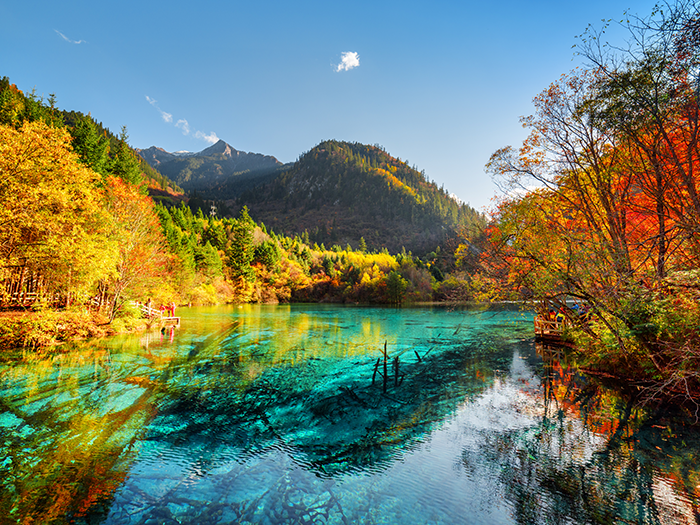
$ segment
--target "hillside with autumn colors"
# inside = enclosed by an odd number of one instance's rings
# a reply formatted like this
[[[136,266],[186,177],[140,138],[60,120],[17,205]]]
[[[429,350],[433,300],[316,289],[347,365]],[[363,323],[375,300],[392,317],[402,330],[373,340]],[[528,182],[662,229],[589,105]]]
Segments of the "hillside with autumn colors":
[[[377,249],[385,248],[395,253],[404,249],[418,253],[430,252],[455,235],[458,230],[483,226],[485,217],[466,204],[460,203],[422,173],[389,154],[382,147],[329,140],[321,143],[303,155],[288,169],[275,178],[239,195],[230,205],[247,205],[252,217],[276,231],[291,234],[306,232],[312,242],[329,245],[335,244],[357,246],[363,238],[368,247]],[[221,196],[231,195],[233,182],[219,185],[215,190]]]
[[[380,146],[327,140],[300,156],[295,163],[283,165],[271,156],[240,152],[221,140],[216,144],[198,153],[183,152],[173,153],[154,147],[137,151],[153,167],[189,191],[194,205],[208,211],[213,204],[221,215],[234,216],[243,206],[247,206],[252,217],[276,231],[290,235],[307,235],[312,242],[329,245],[338,244],[359,247],[361,238],[371,248],[397,252],[404,249],[423,254],[431,251],[455,236],[459,230],[483,227],[486,218],[467,205],[458,201],[416,169],[389,154]]]

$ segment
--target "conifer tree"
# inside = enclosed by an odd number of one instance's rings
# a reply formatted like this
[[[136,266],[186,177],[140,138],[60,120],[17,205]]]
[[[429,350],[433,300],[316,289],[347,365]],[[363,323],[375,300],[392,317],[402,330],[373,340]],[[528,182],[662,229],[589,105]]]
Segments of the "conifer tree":
[[[231,243],[226,253],[228,260],[228,264],[231,270],[231,276],[235,279],[241,278],[249,282],[254,280],[255,274],[251,264],[254,258],[253,232],[254,224],[248,213],[248,209],[245,205],[240,213],[239,217],[233,225],[229,239]]]
[[[123,126],[119,138],[119,142],[115,154],[110,163],[110,170],[111,174],[120,178],[126,182],[133,185],[139,186],[144,181],[142,174],[140,163],[135,154],[128,145],[128,136],[126,126]],[[144,186],[142,193],[147,192]]]
[[[107,172],[108,158],[108,150],[109,142],[107,138],[100,135],[96,125],[90,116],[82,116],[70,131],[73,138],[73,149],[79,156],[82,163],[96,172],[104,176]]]
[[[365,253],[367,252],[367,245],[365,240],[364,237],[361,237],[359,242],[358,251]]]

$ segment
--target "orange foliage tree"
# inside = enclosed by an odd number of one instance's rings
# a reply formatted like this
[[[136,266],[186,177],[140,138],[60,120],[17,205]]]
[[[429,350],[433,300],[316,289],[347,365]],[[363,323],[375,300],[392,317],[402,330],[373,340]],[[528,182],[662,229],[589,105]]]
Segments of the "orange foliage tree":
[[[5,281],[4,293],[29,291],[27,281],[33,281],[32,292],[48,297],[59,293],[63,299],[86,294],[97,279],[107,277],[111,271],[114,258],[113,244],[105,241],[110,221],[102,206],[102,193],[99,175],[79,163],[77,156],[70,147],[70,137],[65,129],[51,127],[41,121],[26,122],[18,129],[0,124],[0,240],[0,281]]]
[[[103,291],[111,298],[110,318],[113,319],[120,307],[129,299],[145,301],[150,297],[163,299],[172,294],[170,275],[173,259],[166,249],[166,244],[152,198],[142,194],[138,186],[129,184],[117,177],[109,177],[107,181],[106,194],[107,209],[114,221],[112,236],[118,246],[115,271],[112,277],[103,283]]]

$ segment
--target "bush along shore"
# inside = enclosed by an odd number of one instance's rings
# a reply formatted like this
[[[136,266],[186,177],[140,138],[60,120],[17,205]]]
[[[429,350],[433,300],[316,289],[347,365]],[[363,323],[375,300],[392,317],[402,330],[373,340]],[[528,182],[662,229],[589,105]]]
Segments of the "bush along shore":
[[[19,348],[31,349],[35,350],[53,348],[64,343],[113,335],[120,333],[148,329],[148,319],[141,319],[134,317],[119,318],[111,323],[101,314],[83,310],[45,311],[10,311],[0,313],[0,348],[6,349]]]

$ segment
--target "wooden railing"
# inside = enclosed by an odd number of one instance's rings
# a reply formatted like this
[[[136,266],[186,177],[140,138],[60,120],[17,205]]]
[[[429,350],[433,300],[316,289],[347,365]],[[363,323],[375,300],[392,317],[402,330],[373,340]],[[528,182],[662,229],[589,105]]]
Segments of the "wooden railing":
[[[560,337],[563,330],[568,325],[568,321],[566,319],[560,320],[554,319],[550,319],[540,316],[536,316],[534,320],[534,327],[536,336],[547,336]]]
[[[172,316],[166,316],[163,310],[150,307],[144,304],[141,304],[140,307],[144,317],[151,319],[156,319],[160,320],[162,325],[171,325],[180,326],[180,317]]]
[[[152,308],[145,304],[141,304],[140,307],[141,311],[146,318],[157,318],[162,319],[163,315],[163,311],[160,309]]]
[[[21,305],[25,306],[30,305],[37,301],[39,297],[39,294],[35,292],[14,292],[7,297],[8,304],[13,305]]]

